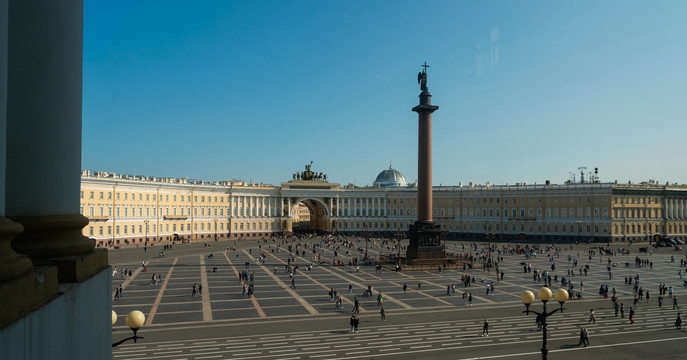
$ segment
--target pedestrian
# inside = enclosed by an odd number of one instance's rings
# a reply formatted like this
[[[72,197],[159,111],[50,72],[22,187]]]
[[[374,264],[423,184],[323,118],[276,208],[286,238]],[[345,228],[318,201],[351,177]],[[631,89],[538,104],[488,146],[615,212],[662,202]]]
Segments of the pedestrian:
[[[291,283],[290,288],[296,289],[294,288],[296,288],[295,283],[295,279],[293,276],[291,279]]]
[[[593,308],[590,310],[589,321],[588,323],[592,323],[593,321],[594,325],[596,321],[594,309]]]
[[[484,320],[482,336],[487,336],[488,338],[488,326],[489,328],[488,320],[486,317]]]
[[[383,297],[381,290],[378,294],[377,301],[377,306],[381,306],[382,305]]]
[[[119,300],[119,288],[115,288],[115,291],[114,300]]]
[[[192,290],[192,297],[195,297],[197,293],[197,284],[194,284]]]
[[[541,331],[543,324],[543,317],[540,313],[539,315],[537,315],[535,319],[537,326],[537,331]]]
[[[675,323],[676,329],[681,329],[682,320],[681,317],[680,313],[678,311],[677,316]]]
[[[382,321],[385,321],[386,319],[386,315],[385,317],[386,312],[384,307],[383,305],[380,312]]]
[[[352,284],[349,284],[348,290],[348,294],[352,294]]]
[[[658,301],[658,305],[660,309],[662,307],[663,297],[659,295],[657,299]]]
[[[634,320],[633,318],[635,311],[633,308],[634,307],[630,307],[629,315],[629,319],[631,324],[634,324]]]
[[[582,327],[581,326],[579,339],[578,346],[584,345],[586,348],[585,334],[584,327]]]
[[[468,301],[470,306],[472,306],[473,297],[471,293],[468,293]]]
[[[678,298],[675,294],[675,296],[673,296],[673,309],[679,309],[678,302]]]
[[[351,329],[351,333],[355,331],[355,333],[358,333],[359,319],[354,315],[353,314],[350,321]]]
[[[622,303],[621,302],[620,307],[621,318],[624,318],[624,304]]]
[[[408,289],[407,283],[404,283],[403,286],[404,296],[406,293],[407,287]]]
[[[617,300],[615,303],[614,301],[614,305],[615,317],[618,317],[619,307]]]
[[[359,309],[360,305],[359,302],[355,296],[354,298],[354,307],[352,313],[356,313],[357,314],[359,313]]]
[[[119,297],[121,298],[123,295],[123,288],[121,284],[119,286]]]
[[[422,288],[421,287],[421,283],[419,281],[418,283],[418,289]]]
[[[198,287],[198,295],[201,296],[202,296],[202,285],[201,283]]]
[[[451,290],[450,285],[451,284],[447,285],[446,292],[446,296],[450,296],[450,288]]]

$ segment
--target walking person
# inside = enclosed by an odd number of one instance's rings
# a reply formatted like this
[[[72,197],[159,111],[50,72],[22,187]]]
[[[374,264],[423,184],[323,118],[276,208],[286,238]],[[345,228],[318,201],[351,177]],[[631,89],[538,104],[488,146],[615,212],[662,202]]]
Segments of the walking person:
[[[198,288],[196,283],[195,285],[194,283],[192,290],[192,297],[195,297],[197,293]]]
[[[631,308],[630,306],[629,316],[629,320],[631,324],[634,324],[634,320],[633,318],[635,311],[632,306]]]
[[[293,276],[291,279],[291,283],[290,288],[296,289],[294,288],[296,288],[295,283],[295,279]]]
[[[198,295],[201,296],[202,296],[202,284],[198,286]]]
[[[408,289],[407,283],[404,283],[403,286],[404,296],[406,293],[407,287]]]
[[[624,304],[622,303],[621,302],[620,307],[621,318],[624,318]]]
[[[356,332],[354,333],[358,333],[359,319],[354,315],[353,314],[350,320],[351,329],[351,333]]]
[[[359,314],[359,309],[360,305],[358,300],[355,296],[354,298],[354,307],[352,313]]]
[[[386,312],[384,307],[383,305],[380,312],[382,321],[385,321],[386,319],[386,315],[385,317]]]
[[[468,301],[470,306],[472,306],[473,297],[471,293],[468,293]]]
[[[381,306],[382,305],[383,297],[381,290],[378,294],[377,301],[377,306]]]
[[[590,310],[589,321],[588,323],[592,323],[592,321],[595,325],[596,319],[594,310],[593,308]]]
[[[488,326],[489,328],[488,320],[486,317],[484,320],[482,336],[487,336],[488,338]]]
[[[578,346],[583,345],[586,347],[587,346],[586,329],[583,327],[581,327],[580,334],[579,343],[578,341]]]
[[[678,302],[678,298],[676,294],[674,297],[673,295],[673,309],[679,309]]]
[[[681,329],[682,320],[681,317],[680,313],[678,311],[677,316],[675,323],[676,329]]]

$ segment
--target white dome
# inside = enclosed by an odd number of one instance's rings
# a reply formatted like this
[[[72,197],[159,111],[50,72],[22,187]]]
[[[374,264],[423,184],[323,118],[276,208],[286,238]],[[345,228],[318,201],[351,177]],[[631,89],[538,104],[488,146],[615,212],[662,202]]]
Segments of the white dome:
[[[374,183],[374,187],[405,187],[409,185],[405,178],[398,170],[394,169],[390,166],[389,169],[386,169],[379,173]]]

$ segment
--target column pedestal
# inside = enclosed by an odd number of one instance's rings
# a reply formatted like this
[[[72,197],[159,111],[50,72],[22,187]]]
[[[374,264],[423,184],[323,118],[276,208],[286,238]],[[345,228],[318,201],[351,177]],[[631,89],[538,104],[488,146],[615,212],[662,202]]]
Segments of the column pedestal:
[[[21,234],[24,228],[19,224],[10,220],[5,217],[0,217],[0,283],[2,283],[29,273],[34,266],[29,258],[14,251],[11,246],[12,239]]]
[[[59,270],[59,283],[72,283],[81,282],[88,279],[108,266],[108,257],[106,249],[94,249],[95,241],[82,235],[82,228],[88,224],[88,220],[84,216],[77,215],[34,216],[12,217],[12,219],[24,226],[24,232],[16,236],[12,243],[12,248],[18,252],[30,256],[35,265],[55,266]]]
[[[437,260],[446,258],[445,252],[440,240],[441,231],[440,226],[433,223],[418,221],[410,225],[408,235],[410,242],[406,254],[407,260],[419,265],[424,261],[435,263]]]
[[[34,260],[41,260],[71,255],[87,254],[95,248],[95,241],[82,235],[82,230],[88,223],[88,219],[78,214],[74,215],[30,216],[14,216],[10,218],[24,226],[24,232],[16,237],[12,243],[12,247],[18,252],[27,255]]]

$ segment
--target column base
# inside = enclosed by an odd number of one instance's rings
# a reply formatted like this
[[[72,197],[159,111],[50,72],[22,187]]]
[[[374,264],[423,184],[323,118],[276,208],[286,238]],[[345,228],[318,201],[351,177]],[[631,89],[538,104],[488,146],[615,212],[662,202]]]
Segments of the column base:
[[[57,295],[58,290],[57,273],[57,268],[53,267],[35,267],[34,271],[22,276],[0,284],[0,321],[0,329],[4,328],[10,324],[38,308]]]
[[[88,219],[78,213],[68,215],[34,216],[9,217],[14,221],[24,225],[24,232],[16,237],[12,242],[12,248],[18,252],[27,255],[33,260],[42,260],[90,253],[95,247],[95,241],[82,235],[82,230],[88,223]]]
[[[23,227],[19,224],[10,220],[5,217],[0,217],[0,284],[29,273],[33,267],[31,260],[27,257],[19,254],[14,251],[11,246],[12,239],[23,232]]]
[[[420,260],[437,260],[446,258],[445,251],[440,241],[440,237],[442,233],[440,226],[435,224],[432,222],[422,222],[418,221],[411,225],[408,234],[410,242],[407,250],[406,257],[409,261]]]

